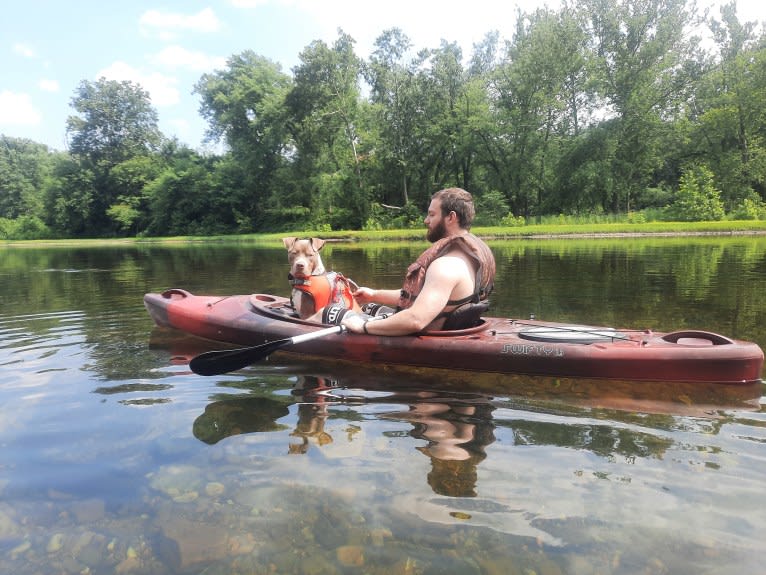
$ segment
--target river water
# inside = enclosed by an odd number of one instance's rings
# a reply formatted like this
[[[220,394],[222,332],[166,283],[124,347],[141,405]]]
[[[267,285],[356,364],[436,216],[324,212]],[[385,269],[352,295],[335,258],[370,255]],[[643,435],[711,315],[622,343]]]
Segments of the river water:
[[[0,257],[0,573],[19,574],[277,574],[674,574],[761,574],[766,556],[763,488],[766,483],[766,416],[764,386],[704,386],[479,375],[345,365],[278,355],[237,373],[205,378],[188,371],[188,359],[217,345],[153,326],[142,304],[143,293],[175,287],[212,294],[265,292],[288,295],[286,257],[282,248],[220,243],[188,246],[4,247]],[[663,331],[697,327],[766,345],[766,237],[560,240],[491,242],[499,267],[491,314]],[[396,288],[404,268],[426,244],[339,244],[324,248],[325,264],[362,284]]]

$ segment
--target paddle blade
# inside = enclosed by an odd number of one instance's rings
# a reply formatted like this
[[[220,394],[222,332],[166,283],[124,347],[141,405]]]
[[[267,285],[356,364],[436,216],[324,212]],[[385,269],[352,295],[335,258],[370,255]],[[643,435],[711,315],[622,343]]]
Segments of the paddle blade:
[[[230,350],[218,350],[203,353],[193,358],[189,364],[191,370],[196,374],[206,376],[218,375],[238,370],[265,358],[282,347],[291,343],[292,339],[284,339],[253,347]]]
[[[241,369],[268,356],[279,349],[288,345],[299,344],[330,335],[342,333],[347,329],[343,326],[335,326],[328,328],[298,335],[288,338],[252,347],[229,350],[220,350],[207,352],[197,356],[190,361],[190,367],[193,372],[205,376],[222,374]]]

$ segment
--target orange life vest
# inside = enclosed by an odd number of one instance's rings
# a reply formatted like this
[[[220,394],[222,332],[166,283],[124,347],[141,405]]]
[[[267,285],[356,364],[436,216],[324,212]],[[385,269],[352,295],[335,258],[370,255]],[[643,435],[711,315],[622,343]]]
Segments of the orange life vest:
[[[353,301],[352,290],[349,280],[338,272],[328,272],[324,274],[311,276],[304,278],[296,278],[290,274],[288,276],[289,282],[294,288],[299,290],[314,300],[315,310],[318,310],[332,303],[338,303],[343,304],[349,309],[353,307],[354,299]]]
[[[457,301],[448,301],[447,306],[459,306],[468,302],[477,303],[487,300],[493,288],[496,266],[493,254],[487,245],[482,240],[471,234],[444,237],[435,242],[419,256],[417,260],[408,267],[398,303],[398,309],[405,309],[411,306],[422,289],[425,282],[426,271],[432,262],[453,249],[458,248],[473,259],[477,264],[477,268],[474,291],[472,295]],[[439,315],[445,316],[451,312],[447,312]]]

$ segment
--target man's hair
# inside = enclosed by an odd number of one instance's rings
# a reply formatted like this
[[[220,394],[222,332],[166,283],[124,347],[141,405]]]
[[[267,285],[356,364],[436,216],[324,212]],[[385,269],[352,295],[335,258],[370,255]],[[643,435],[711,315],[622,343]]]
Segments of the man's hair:
[[[439,199],[443,216],[447,216],[452,210],[456,213],[460,227],[463,229],[469,230],[474,219],[475,211],[472,195],[464,189],[455,187],[440,190],[434,194],[431,199]]]

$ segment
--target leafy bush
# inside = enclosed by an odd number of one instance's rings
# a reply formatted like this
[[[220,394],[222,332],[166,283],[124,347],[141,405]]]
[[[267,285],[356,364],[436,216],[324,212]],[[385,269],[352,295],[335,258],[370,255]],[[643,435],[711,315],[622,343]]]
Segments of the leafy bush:
[[[477,199],[476,204],[476,213],[474,225],[483,226],[491,226],[498,225],[504,217],[508,215],[510,211],[509,203],[505,197],[501,192],[492,190],[486,193]]]
[[[386,207],[378,203],[373,202],[370,207],[369,215],[364,225],[363,229],[368,231],[375,230],[398,229],[409,229],[423,226],[423,215],[416,205],[410,202],[399,208]]]
[[[755,220],[766,219],[766,204],[757,197],[747,197],[729,214],[732,220]]]
[[[668,187],[661,185],[659,186],[646,188],[636,199],[636,205],[646,208],[661,208],[670,204],[673,196],[673,191]]]
[[[669,208],[671,215],[679,221],[715,221],[723,219],[725,213],[720,191],[714,187],[713,174],[707,166],[700,164],[686,169],[681,177],[678,191],[674,202]]]
[[[511,212],[507,212],[509,213],[500,220],[500,225],[507,227],[521,227],[526,225],[526,220],[522,215],[514,216]]]
[[[43,239],[50,238],[52,234],[49,228],[39,217],[26,215],[14,219],[4,218],[0,218],[0,238],[8,240],[20,240]]]
[[[632,211],[627,213],[627,222],[632,224],[647,223],[647,216],[643,211],[637,212]]]

